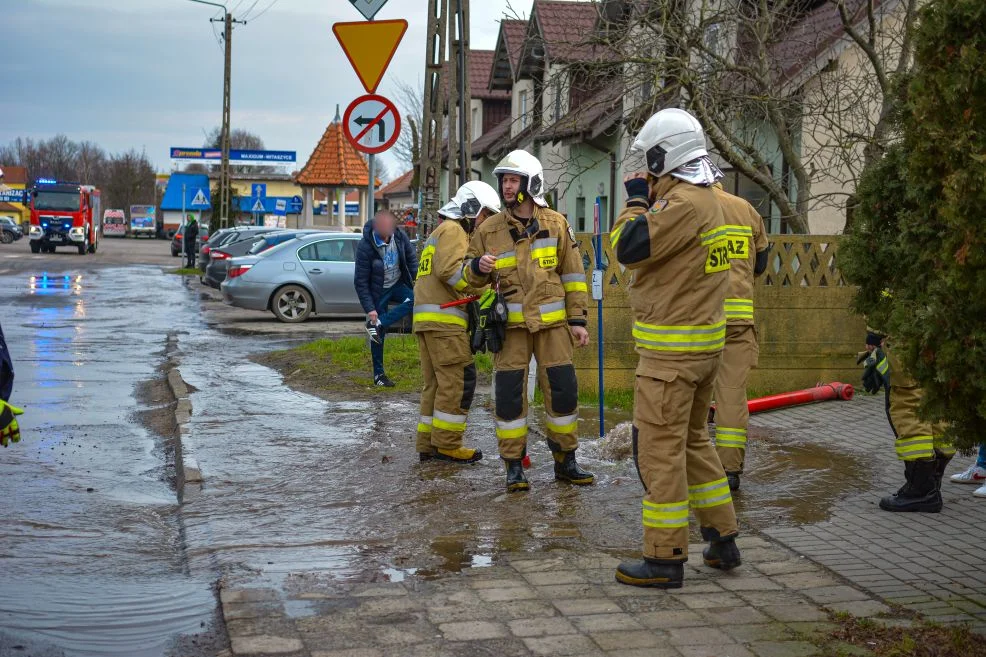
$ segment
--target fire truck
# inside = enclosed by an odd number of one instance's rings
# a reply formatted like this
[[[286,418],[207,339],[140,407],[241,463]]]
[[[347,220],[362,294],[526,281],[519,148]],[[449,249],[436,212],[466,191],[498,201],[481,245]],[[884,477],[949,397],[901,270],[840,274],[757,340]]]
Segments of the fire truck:
[[[32,253],[54,253],[58,246],[77,248],[80,255],[96,252],[98,243],[100,212],[100,192],[96,187],[70,182],[62,182],[50,179],[37,179],[29,193],[30,221],[29,240]]]

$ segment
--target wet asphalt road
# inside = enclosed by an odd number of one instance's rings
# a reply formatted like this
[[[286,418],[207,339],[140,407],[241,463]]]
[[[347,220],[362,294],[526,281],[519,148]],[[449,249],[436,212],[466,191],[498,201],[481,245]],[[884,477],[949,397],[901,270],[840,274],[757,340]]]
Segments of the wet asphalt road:
[[[21,444],[0,452],[0,553],[0,655],[194,655],[189,648],[175,649],[176,636],[199,637],[203,643],[222,629],[212,625],[216,601],[211,587],[219,577],[247,569],[264,571],[274,579],[311,569],[348,581],[394,581],[410,575],[431,576],[494,563],[499,552],[590,548],[631,555],[639,544],[640,487],[630,463],[602,461],[591,442],[579,454],[598,477],[598,486],[581,490],[552,481],[550,459],[544,444],[531,440],[533,490],[530,495],[506,496],[488,410],[474,408],[466,441],[482,448],[489,457],[469,469],[415,463],[411,435],[418,414],[413,401],[387,397],[328,402],[287,388],[278,373],[249,361],[250,354],[290,346],[328,328],[315,321],[292,333],[242,335],[209,325],[215,298],[201,293],[197,280],[162,274],[178,263],[167,256],[167,242],[105,241],[98,256],[31,256],[22,244],[0,247],[0,316],[17,368],[14,400],[26,407]],[[755,475],[738,504],[743,524],[822,518],[834,489],[826,473],[859,469],[839,457],[779,436],[750,455]],[[181,505],[167,475],[165,439],[149,428],[168,355],[192,388],[193,413],[187,442],[204,473],[204,485],[186,489]],[[805,503],[804,483],[809,476],[816,493]],[[165,354],[170,335],[175,350]]]

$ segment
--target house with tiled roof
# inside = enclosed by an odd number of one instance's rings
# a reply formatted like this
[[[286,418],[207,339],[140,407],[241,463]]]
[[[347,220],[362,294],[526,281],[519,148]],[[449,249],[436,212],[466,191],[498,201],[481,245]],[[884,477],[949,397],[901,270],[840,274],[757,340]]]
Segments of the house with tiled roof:
[[[417,198],[415,192],[411,187],[415,171],[408,170],[377,190],[375,197],[378,207],[396,211],[417,207]]]

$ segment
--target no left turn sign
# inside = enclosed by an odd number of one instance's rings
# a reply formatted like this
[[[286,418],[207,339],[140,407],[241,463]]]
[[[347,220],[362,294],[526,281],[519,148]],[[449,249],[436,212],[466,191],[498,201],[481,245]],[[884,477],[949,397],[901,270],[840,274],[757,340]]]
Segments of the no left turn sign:
[[[376,154],[385,151],[395,144],[400,133],[400,116],[395,105],[387,98],[374,94],[368,94],[355,99],[346,109],[343,119],[344,134],[350,143],[359,151],[369,154]]]

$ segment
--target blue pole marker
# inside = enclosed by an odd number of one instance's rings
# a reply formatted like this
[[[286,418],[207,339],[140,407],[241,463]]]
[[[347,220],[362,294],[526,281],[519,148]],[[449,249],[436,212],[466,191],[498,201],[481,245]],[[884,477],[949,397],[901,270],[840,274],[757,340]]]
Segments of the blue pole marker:
[[[595,268],[592,278],[592,296],[597,302],[597,316],[598,382],[599,417],[599,433],[600,439],[605,435],[604,416],[604,374],[603,365],[604,361],[603,330],[603,313],[602,280],[603,276],[602,255],[601,206],[601,197],[597,196],[594,205],[594,234]]]

